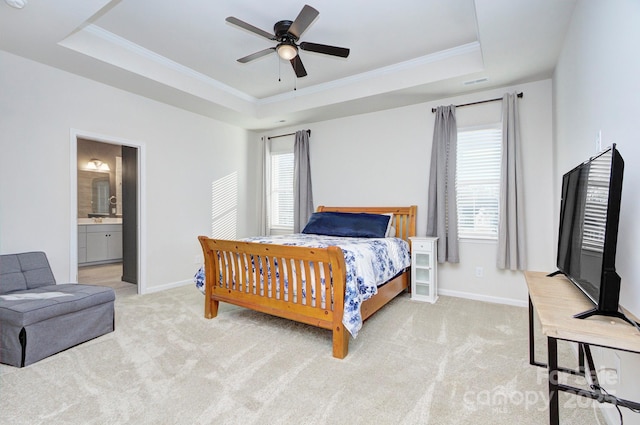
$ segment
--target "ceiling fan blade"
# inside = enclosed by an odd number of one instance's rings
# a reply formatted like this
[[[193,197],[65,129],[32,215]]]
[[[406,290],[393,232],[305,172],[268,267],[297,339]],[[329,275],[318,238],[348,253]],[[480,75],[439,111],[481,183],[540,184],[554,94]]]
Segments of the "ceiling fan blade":
[[[232,24],[261,36],[271,40],[275,40],[276,39],[275,35],[256,27],[241,20],[237,18],[231,16],[226,18],[226,21]]]
[[[303,42],[299,44],[300,48],[304,50],[319,53],[341,57],[346,58],[349,56],[350,50],[351,49],[345,48],[315,43]]]
[[[250,61],[254,60],[267,55],[271,53],[277,49],[275,47],[271,47],[257,52],[236,60],[241,63],[246,63]]]
[[[293,59],[289,60],[298,78],[303,77],[305,77],[307,74],[306,70],[298,54]]]
[[[295,20],[291,25],[288,32],[294,36],[298,39],[318,16],[319,12],[315,9],[309,5],[305,5]]]

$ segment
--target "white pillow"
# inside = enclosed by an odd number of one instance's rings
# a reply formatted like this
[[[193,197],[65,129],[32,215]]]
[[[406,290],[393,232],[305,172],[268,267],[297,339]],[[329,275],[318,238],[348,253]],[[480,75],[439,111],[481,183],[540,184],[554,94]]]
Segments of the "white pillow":
[[[394,214],[392,213],[386,213],[382,215],[390,216],[386,232],[385,233],[385,237],[395,237],[395,227],[393,226]]]
[[[396,237],[396,228],[393,226],[391,226],[388,231],[385,237],[392,238]]]

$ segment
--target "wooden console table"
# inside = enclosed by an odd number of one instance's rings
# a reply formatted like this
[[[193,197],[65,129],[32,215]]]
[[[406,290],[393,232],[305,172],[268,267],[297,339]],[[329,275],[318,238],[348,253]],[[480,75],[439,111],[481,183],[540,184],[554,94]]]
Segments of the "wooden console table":
[[[633,326],[617,318],[594,316],[587,319],[575,319],[574,315],[593,308],[593,305],[582,292],[565,277],[561,275],[548,278],[546,273],[526,271],[525,276],[529,293],[529,340],[530,364],[547,368],[549,377],[549,412],[551,425],[559,425],[559,411],[558,390],[604,402],[640,410],[640,403],[617,398],[601,390],[591,354],[590,346],[598,346],[631,352],[640,353],[640,332]],[[559,367],[557,356],[557,343],[558,339],[578,343],[579,353],[579,367],[577,371]],[[541,325],[541,331],[547,338],[548,364],[539,363],[535,360],[534,329],[534,310],[537,314]],[[587,374],[591,379],[592,391],[561,384],[557,381],[559,372],[570,373],[583,376]],[[627,316],[632,320],[638,320],[627,312]]]

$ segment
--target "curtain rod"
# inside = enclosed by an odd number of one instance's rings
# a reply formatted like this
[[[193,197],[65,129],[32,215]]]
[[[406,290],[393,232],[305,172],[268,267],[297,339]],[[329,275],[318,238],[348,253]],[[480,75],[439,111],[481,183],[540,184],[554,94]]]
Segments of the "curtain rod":
[[[276,138],[288,136],[294,135],[297,133],[287,133],[289,134],[285,134],[273,136],[267,137],[267,141],[268,140]],[[309,136],[311,135],[311,130],[309,129],[310,130],[306,130]]]
[[[491,99],[480,101],[474,102],[458,105],[454,105],[457,107],[456,108],[473,105],[498,101],[502,100],[504,98],[493,98],[495,99]],[[523,92],[521,92],[516,94],[519,99],[523,97]],[[437,108],[432,108],[432,113],[436,113]]]

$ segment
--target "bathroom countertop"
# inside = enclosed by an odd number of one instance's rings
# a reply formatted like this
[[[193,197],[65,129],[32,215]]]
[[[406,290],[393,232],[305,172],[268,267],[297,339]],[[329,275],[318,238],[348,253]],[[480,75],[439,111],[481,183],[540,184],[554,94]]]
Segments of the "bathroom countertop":
[[[102,218],[78,218],[78,225],[84,225],[105,224],[122,224],[122,217],[104,217]]]

